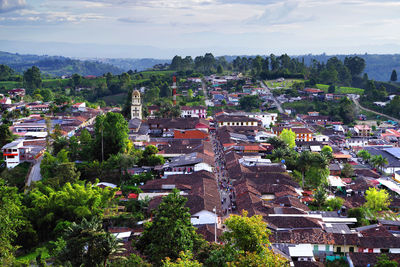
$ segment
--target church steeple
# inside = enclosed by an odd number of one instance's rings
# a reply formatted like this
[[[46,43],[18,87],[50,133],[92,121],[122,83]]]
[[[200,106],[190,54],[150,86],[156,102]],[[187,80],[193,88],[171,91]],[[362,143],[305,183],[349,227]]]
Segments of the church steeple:
[[[138,90],[134,90],[132,93],[131,112],[131,119],[135,118],[142,119],[142,108],[140,92]]]

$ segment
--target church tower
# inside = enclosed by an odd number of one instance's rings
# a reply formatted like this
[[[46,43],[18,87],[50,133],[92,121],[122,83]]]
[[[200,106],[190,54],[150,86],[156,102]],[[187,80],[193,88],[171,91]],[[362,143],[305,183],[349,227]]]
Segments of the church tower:
[[[132,93],[131,112],[131,119],[138,118],[138,119],[142,119],[142,108],[140,92],[138,90],[134,90]]]

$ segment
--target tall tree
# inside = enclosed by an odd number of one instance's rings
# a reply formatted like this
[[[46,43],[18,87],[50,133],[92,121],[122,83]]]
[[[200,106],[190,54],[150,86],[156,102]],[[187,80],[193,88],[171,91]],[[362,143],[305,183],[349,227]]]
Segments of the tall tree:
[[[104,115],[97,116],[95,123],[95,134],[94,147],[93,152],[95,153],[94,157],[100,160],[104,159],[105,161],[111,155],[120,153],[124,153],[127,148],[129,141],[129,137],[128,133],[129,131],[127,122],[122,115],[123,114],[110,112]]]
[[[26,88],[29,89],[33,90],[39,88],[41,88],[42,84],[41,73],[40,75],[40,70],[38,67],[34,66],[25,71],[23,77]]]
[[[385,158],[381,155],[375,155],[371,157],[371,161],[374,166],[378,168],[382,173],[383,171],[383,167],[388,164],[388,162],[387,158]]]
[[[122,244],[117,240],[115,236],[110,233],[105,231],[102,227],[102,222],[97,218],[94,217],[90,220],[86,220],[85,218],[78,224],[74,222],[65,230],[64,238],[64,242],[60,242],[61,246],[57,248],[55,257],[58,264],[72,264],[72,266],[94,266],[107,265],[107,261],[113,254],[122,252]]]
[[[174,190],[172,193],[164,197],[158,208],[154,213],[152,222],[146,224],[145,229],[137,245],[137,246],[153,263],[160,263],[162,259],[168,257],[174,260],[178,258],[181,251],[195,252],[201,242],[201,240],[191,223],[189,209],[185,205],[187,199],[179,194],[178,190]]]
[[[0,180],[0,247],[0,264],[3,266],[11,266],[13,259],[13,253],[15,249],[12,243],[17,236],[18,229],[23,225],[21,205],[21,198],[17,191],[17,187],[9,187],[4,184],[4,181]]]
[[[366,65],[365,61],[363,58],[356,56],[352,57],[345,57],[344,64],[349,70],[352,76],[355,77],[360,75],[363,71]]]
[[[397,73],[395,69],[394,68],[391,74],[390,81],[395,82],[397,81]]]
[[[247,96],[242,96],[239,101],[240,107],[242,109],[248,111],[250,111],[254,109],[259,109],[261,102],[261,101],[258,96],[254,95],[245,95]]]

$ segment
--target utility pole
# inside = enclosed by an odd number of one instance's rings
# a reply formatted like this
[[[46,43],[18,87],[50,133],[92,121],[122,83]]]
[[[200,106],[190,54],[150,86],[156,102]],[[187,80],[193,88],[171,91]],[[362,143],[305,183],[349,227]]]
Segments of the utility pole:
[[[215,230],[214,228],[215,232],[215,243],[217,243],[217,218],[216,209],[216,205],[213,210],[215,215]]]

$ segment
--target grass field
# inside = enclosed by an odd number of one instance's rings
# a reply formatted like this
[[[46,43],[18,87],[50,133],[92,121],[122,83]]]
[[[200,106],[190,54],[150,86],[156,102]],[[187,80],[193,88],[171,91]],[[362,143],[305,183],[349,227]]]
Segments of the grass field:
[[[16,258],[18,262],[26,262],[28,263],[32,261],[36,260],[36,258],[39,254],[39,250],[37,248],[36,250],[22,256]],[[50,256],[47,249],[44,246],[43,248],[42,247],[43,251],[42,257],[45,259],[49,258]]]
[[[22,82],[8,81],[0,81],[0,93],[5,93],[9,90],[16,88],[21,88],[22,86]]]
[[[304,82],[304,80],[298,79],[285,79],[284,81],[280,82],[276,82],[276,80],[269,80],[265,81],[265,85],[266,83],[269,88],[291,88],[293,84],[293,83],[298,82]]]
[[[364,89],[351,87],[336,87],[335,93],[338,94],[356,94],[360,95],[364,94]],[[317,84],[316,86],[317,88],[326,92],[328,92],[329,85],[321,84]]]
[[[119,94],[111,95],[100,98],[100,100],[104,100],[105,101],[107,105],[123,105],[125,103],[127,96],[127,94],[125,93],[121,93]]]

